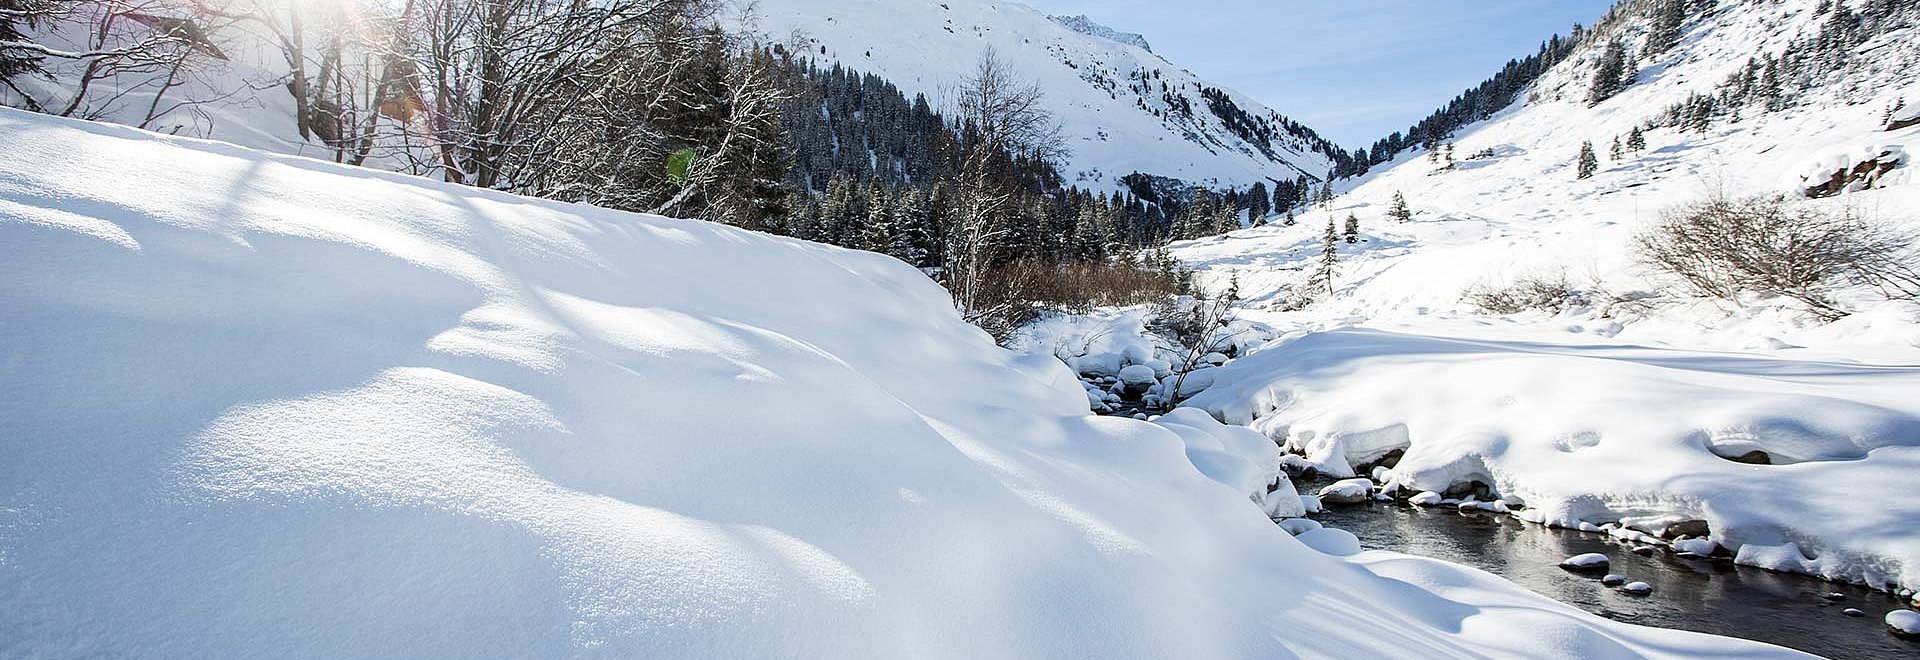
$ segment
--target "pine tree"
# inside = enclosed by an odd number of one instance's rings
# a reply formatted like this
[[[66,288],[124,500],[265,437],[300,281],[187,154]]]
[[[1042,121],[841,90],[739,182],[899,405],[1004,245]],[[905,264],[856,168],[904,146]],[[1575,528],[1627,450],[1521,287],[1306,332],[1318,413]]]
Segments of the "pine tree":
[[[870,183],[867,200],[868,212],[865,225],[862,229],[862,249],[872,252],[893,255],[897,249],[894,220],[895,210],[888,193],[875,177]]]
[[[1344,238],[1347,243],[1352,244],[1357,244],[1360,239],[1360,221],[1356,215],[1350,213],[1345,220],[1344,231]]]
[[[1626,54],[1624,44],[1617,39],[1608,43],[1595,70],[1592,80],[1588,102],[1590,106],[1596,106],[1615,95],[1621,90],[1624,75],[1626,71]]]
[[[1647,146],[1644,132],[1641,127],[1636,126],[1629,134],[1626,144],[1627,149],[1636,153],[1643,151]]]
[[[895,214],[895,249],[893,255],[917,267],[929,267],[929,257],[935,247],[933,219],[929,204],[929,196],[922,188],[916,187],[907,191],[901,198]]]
[[[1297,222],[1293,207],[1288,207],[1285,212],[1285,217],[1283,223],[1286,226],[1294,226]]]
[[[1405,198],[1400,192],[1396,191],[1394,195],[1392,205],[1389,211],[1389,216],[1398,222],[1404,223],[1409,222],[1413,219],[1413,214]]]
[[[1323,291],[1330,297],[1335,293],[1334,285],[1338,256],[1338,245],[1340,238],[1333,218],[1329,217],[1323,238],[1321,257],[1317,268],[1308,280],[1308,291],[1313,294]]]
[[[1651,54],[1661,54],[1672,48],[1678,42],[1682,26],[1685,20],[1685,0],[1665,0],[1654,9],[1653,23],[1647,41],[1646,50]]]
[[[1616,135],[1613,139],[1610,148],[1610,157],[1612,161],[1617,162],[1621,161],[1623,157],[1623,146],[1620,138]]]
[[[1268,192],[1265,182],[1256,182],[1249,191],[1246,201],[1249,207],[1249,217],[1255,225],[1264,224],[1264,220],[1271,212],[1273,208],[1271,198]]]
[[[1592,142],[1583,142],[1577,161],[1577,178],[1582,180],[1590,178],[1596,174],[1598,169],[1598,160]]]

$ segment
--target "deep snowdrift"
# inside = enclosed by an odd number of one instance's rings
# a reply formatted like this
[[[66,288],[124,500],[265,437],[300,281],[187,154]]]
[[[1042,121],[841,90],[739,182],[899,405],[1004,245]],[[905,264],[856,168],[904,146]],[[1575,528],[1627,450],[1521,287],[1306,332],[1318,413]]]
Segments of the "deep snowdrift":
[[[955,317],[939,287],[891,259],[703,224],[543,202],[125,129],[0,110],[0,400],[0,656],[15,657],[1312,657],[1501,655],[1753,657],[1786,651],[1730,640],[1619,625],[1557,605],[1474,570],[1376,552],[1342,559],[1312,551],[1267,521],[1246,490],[1263,491],[1272,451],[1191,414],[1166,427],[1086,416],[1082,390],[1056,361],[1019,359]]]

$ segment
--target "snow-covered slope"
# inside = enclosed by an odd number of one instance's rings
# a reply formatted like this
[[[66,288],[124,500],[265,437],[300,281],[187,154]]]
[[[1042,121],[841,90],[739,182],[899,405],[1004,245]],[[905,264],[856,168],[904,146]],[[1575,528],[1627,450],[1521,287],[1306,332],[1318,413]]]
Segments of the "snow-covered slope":
[[[1214,186],[1246,186],[1271,179],[1322,178],[1331,168],[1324,141],[1249,97],[1214,86],[1144,48],[1113,37],[1118,34],[1086,21],[1068,26],[1031,7],[1003,0],[758,0],[762,31],[781,42],[798,33],[818,58],[884,77],[909,94],[922,93],[937,104],[949,99],[984,49],[991,47],[1025,77],[1038,81],[1048,95],[1046,103],[1063,125],[1072,154],[1064,171],[1072,183],[1100,189],[1119,188],[1118,179],[1135,171]],[[1218,89],[1222,110],[1230,103],[1251,119],[1237,134],[1211,107],[1202,89]]]
[[[1913,509],[1910,480],[1920,465],[1920,309],[1859,287],[1839,294],[1857,313],[1836,323],[1821,322],[1784,300],[1752,299],[1737,307],[1684,298],[1677,286],[1635,262],[1631,239],[1667,209],[1714,195],[1795,194],[1807,186],[1798,175],[1841,154],[1920,148],[1920,126],[1885,131],[1888,107],[1920,101],[1911,66],[1920,59],[1920,39],[1882,38],[1858,48],[1843,75],[1819,82],[1783,111],[1720,118],[1706,133],[1664,127],[1646,132],[1647,149],[1613,158],[1610,143],[1694,93],[1707,93],[1754,57],[1820,32],[1819,0],[1723,2],[1687,23],[1678,48],[1643,62],[1636,84],[1592,108],[1586,95],[1603,42],[1615,37],[1638,45],[1645,24],[1624,20],[1542,79],[1516,106],[1457,133],[1454,167],[1411,152],[1356,183],[1326,211],[1307,213],[1296,226],[1271,226],[1178,245],[1174,251],[1217,286],[1236,276],[1251,305],[1243,314],[1281,328],[1289,337],[1215,375],[1221,385],[1194,401],[1232,420],[1255,424],[1336,471],[1400,448],[1408,452],[1393,478],[1412,488],[1438,490],[1476,480],[1524,497],[1538,509],[1528,515],[1562,524],[1627,522],[1654,532],[1683,519],[1711,522],[1712,537],[1749,563],[1889,586],[1920,587],[1920,510]],[[1920,230],[1920,189],[1908,163],[1879,180],[1879,187],[1801,203],[1836,212],[1850,210],[1898,230]],[[1326,223],[1358,217],[1365,241],[1340,247],[1336,296],[1295,314],[1270,309],[1315,267]],[[1563,280],[1582,296],[1562,313],[1481,314],[1467,294],[1527,280]],[[1577,180],[1574,158],[1589,140],[1601,154],[1598,174]],[[1386,218],[1394,194],[1404,194],[1417,216],[1405,225]],[[1758,449],[1776,464],[1755,467],[1730,460]]]
[[[0,110],[0,342],[0,657],[1474,657],[1760,657],[1788,652],[1750,643],[1622,625],[1583,614],[1471,569],[1384,553],[1323,555],[1273,526],[1258,507],[1277,458],[1270,442],[1197,415],[1170,415],[1165,425],[1086,416],[1083,391],[1056,361],[1019,358],[960,320],[937,285],[895,260],[702,223],[553,203],[105,125]],[[1338,550],[1337,532],[1310,541]]]

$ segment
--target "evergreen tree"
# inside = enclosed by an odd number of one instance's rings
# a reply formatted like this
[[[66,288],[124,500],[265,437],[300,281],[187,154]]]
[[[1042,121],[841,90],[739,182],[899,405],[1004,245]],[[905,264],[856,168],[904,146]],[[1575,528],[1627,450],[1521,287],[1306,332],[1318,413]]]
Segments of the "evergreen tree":
[[[1283,223],[1286,226],[1293,226],[1297,223],[1293,207],[1289,206],[1285,211],[1285,217]]]
[[[1685,18],[1685,0],[1665,0],[1654,8],[1653,22],[1647,41],[1646,49],[1649,54],[1657,55],[1665,52],[1677,44]]]
[[[1590,178],[1597,173],[1598,161],[1592,142],[1583,142],[1577,161],[1577,178],[1582,180]]]
[[[1617,39],[1608,43],[1595,70],[1592,80],[1588,102],[1590,106],[1596,106],[1615,95],[1621,90],[1626,70],[1626,54],[1624,44]]]
[[[1338,258],[1338,245],[1340,238],[1333,218],[1329,217],[1325,230],[1321,255],[1317,268],[1308,281],[1308,292],[1315,295],[1323,291],[1330,297],[1335,293],[1334,283]]]
[[[1410,222],[1413,218],[1413,214],[1405,198],[1400,192],[1396,191],[1394,195],[1392,205],[1389,211],[1389,216],[1396,221],[1403,223]]]
[[[1629,134],[1626,144],[1627,150],[1637,153],[1644,150],[1647,146],[1644,132],[1641,127],[1635,126]]]
[[[887,191],[877,178],[870,180],[867,195],[867,214],[865,224],[862,228],[862,249],[872,252],[893,255],[897,250],[894,219],[896,212]]]
[[[1264,220],[1271,212],[1273,208],[1272,201],[1267,189],[1265,182],[1256,182],[1249,192],[1246,201],[1249,207],[1249,217],[1255,225],[1264,224]]]
[[[919,187],[915,187],[906,191],[899,201],[894,220],[895,229],[894,250],[893,255],[910,264],[923,268],[929,266],[929,255],[934,251],[935,243],[934,218],[929,205],[929,194]]]
[[[1344,231],[1344,238],[1347,243],[1352,244],[1357,244],[1360,239],[1360,221],[1356,215],[1350,213],[1345,220]]]
[[[1617,162],[1621,161],[1623,157],[1623,146],[1620,138],[1616,135],[1613,139],[1610,149],[1610,157],[1612,161]]]

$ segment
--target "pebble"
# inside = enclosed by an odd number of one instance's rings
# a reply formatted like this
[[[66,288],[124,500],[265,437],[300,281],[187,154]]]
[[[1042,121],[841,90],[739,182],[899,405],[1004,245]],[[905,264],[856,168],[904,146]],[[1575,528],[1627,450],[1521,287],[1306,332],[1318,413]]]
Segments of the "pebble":
[[[1651,556],[1655,554],[1655,549],[1651,546],[1637,546],[1632,549],[1632,553],[1643,556]]]
[[[1601,582],[1603,585],[1611,587],[1620,586],[1628,582],[1628,577],[1617,574],[1608,574],[1602,578]]]
[[[1620,588],[1622,592],[1634,596],[1645,596],[1653,593],[1653,586],[1644,582],[1633,582]]]
[[[1856,608],[1846,608],[1842,613],[1847,616],[1857,618],[1864,617],[1865,613],[1861,610]]]
[[[1844,594],[1836,592],[1829,592],[1821,596],[1822,599],[1829,602],[1836,602],[1845,600],[1846,596]]]

